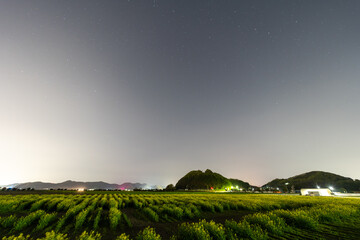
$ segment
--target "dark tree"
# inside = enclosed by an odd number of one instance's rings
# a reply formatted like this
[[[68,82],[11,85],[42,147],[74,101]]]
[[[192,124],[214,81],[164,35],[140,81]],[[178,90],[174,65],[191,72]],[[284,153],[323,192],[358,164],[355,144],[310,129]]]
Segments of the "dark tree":
[[[168,191],[175,191],[176,189],[174,185],[172,184],[170,184],[166,186],[165,190]]]

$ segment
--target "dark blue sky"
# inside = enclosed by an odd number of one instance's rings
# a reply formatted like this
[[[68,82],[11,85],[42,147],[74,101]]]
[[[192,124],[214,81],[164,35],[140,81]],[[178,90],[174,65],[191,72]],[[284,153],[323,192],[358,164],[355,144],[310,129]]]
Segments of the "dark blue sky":
[[[356,1],[130,1],[2,1],[0,9],[0,68],[1,72],[0,105],[0,158],[8,173],[0,176],[0,184],[38,180],[59,182],[68,179],[90,181],[101,180],[112,182],[136,181],[165,185],[174,182],[190,170],[209,168],[228,177],[237,178],[259,185],[277,177],[282,178],[313,170],[323,170],[359,179],[360,155],[359,63],[360,59],[360,3]]]

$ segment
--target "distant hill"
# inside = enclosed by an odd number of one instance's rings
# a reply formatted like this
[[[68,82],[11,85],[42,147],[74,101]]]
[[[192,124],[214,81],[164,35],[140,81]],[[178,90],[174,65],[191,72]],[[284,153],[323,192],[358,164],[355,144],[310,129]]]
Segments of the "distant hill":
[[[229,178],[228,180],[232,183],[230,184],[235,187],[238,186],[238,188],[247,189],[251,186],[250,185],[248,182],[241,181],[243,180]]]
[[[249,183],[240,180],[234,179],[229,179],[217,173],[211,171],[208,169],[204,172],[197,170],[191,171],[179,180],[175,185],[176,189],[212,189],[210,188],[217,189],[223,189],[227,187],[236,186],[240,188],[247,188],[250,186]]]
[[[11,185],[14,187],[23,189],[32,188],[40,190],[49,189],[77,189],[81,188],[88,189],[110,189],[112,190],[117,189],[121,190],[128,189],[141,189],[146,188],[147,184],[141,183],[124,183],[120,185],[118,184],[111,184],[104,182],[101,181],[97,182],[79,182],[69,180],[61,183],[57,183],[35,182],[31,182],[16,184]]]
[[[354,180],[350,178],[327,172],[319,171],[312,171],[298,175],[285,179],[275,179],[264,185],[263,187],[268,187],[277,188],[277,187],[285,191],[290,189],[293,184],[296,191],[302,188],[315,188],[318,186],[323,188],[326,187],[332,187],[336,190],[344,189],[348,191],[360,191],[360,180]]]

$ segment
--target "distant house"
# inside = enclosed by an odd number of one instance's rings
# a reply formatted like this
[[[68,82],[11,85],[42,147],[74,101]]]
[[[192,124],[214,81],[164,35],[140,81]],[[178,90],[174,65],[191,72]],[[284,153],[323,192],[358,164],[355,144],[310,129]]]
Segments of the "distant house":
[[[312,189],[301,189],[301,195],[306,196],[331,196],[333,195],[330,189],[326,188],[316,188]]]

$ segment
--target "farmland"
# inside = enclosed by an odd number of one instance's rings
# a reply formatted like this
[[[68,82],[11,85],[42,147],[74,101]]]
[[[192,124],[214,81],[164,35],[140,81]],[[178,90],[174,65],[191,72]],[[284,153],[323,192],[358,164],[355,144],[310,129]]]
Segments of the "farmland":
[[[360,199],[325,197],[312,197],[258,194],[204,193],[184,193],[98,192],[79,194],[38,194],[0,195],[0,235],[4,240],[11,239],[15,240],[30,239],[138,239],[310,239],[360,239]]]

